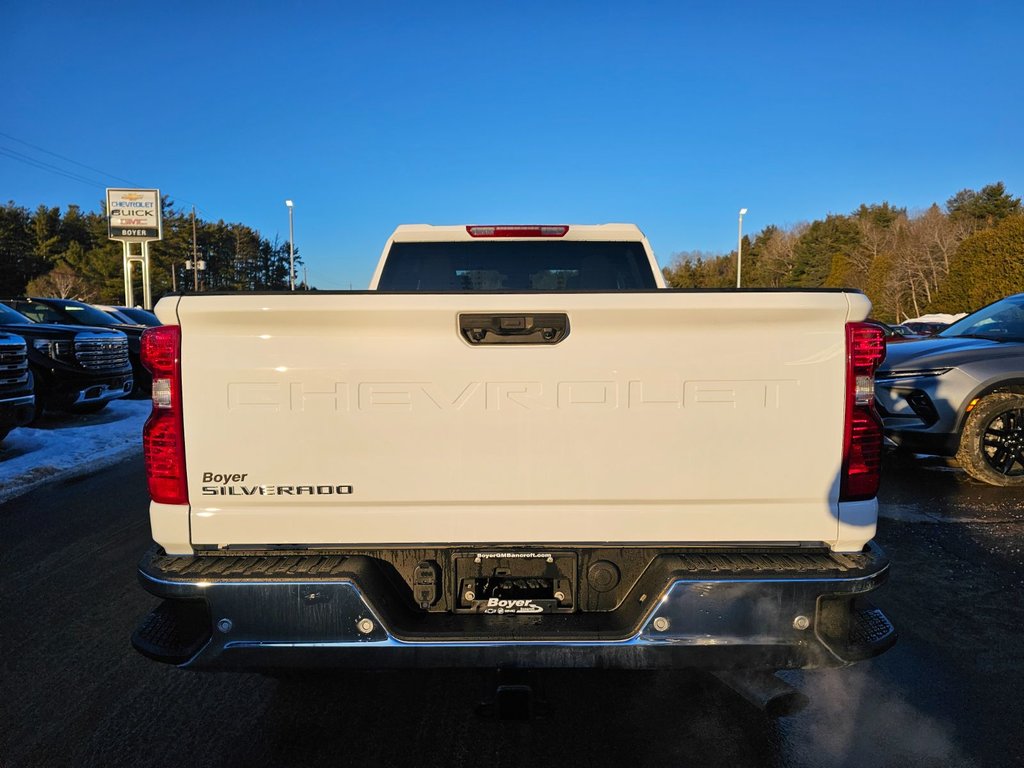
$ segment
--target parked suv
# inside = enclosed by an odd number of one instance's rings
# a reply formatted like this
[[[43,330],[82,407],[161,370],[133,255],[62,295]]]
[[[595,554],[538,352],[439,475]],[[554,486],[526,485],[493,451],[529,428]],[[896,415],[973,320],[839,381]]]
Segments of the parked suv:
[[[35,400],[33,391],[34,381],[28,363],[26,342],[22,337],[4,332],[0,332],[0,441],[2,441],[13,428],[29,423],[34,416]]]
[[[81,412],[94,412],[102,409],[110,400],[126,396],[132,391],[133,379],[128,354],[128,338],[115,329],[35,323],[0,302],[0,332],[15,333],[25,339],[29,366],[35,385],[35,415],[48,408]]]
[[[122,322],[94,306],[78,301],[66,299],[32,297],[23,299],[8,299],[1,302],[36,322],[113,328],[127,335],[129,354],[134,382],[134,391],[148,394],[151,386],[151,376],[141,363],[140,356],[141,335],[146,326]]]
[[[953,456],[970,475],[987,483],[1004,486],[1024,486],[1024,293],[1002,299],[957,321],[932,338],[889,346],[883,366],[876,377],[876,397],[887,437],[899,447],[916,452]]]

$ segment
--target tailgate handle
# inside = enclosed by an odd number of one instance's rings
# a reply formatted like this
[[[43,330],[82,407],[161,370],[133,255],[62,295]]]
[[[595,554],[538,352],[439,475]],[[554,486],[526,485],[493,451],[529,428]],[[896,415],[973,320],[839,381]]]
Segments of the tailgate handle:
[[[459,314],[459,329],[461,334],[471,345],[506,344],[557,344],[568,336],[570,329],[568,316],[564,313],[508,313],[499,315],[491,314]]]

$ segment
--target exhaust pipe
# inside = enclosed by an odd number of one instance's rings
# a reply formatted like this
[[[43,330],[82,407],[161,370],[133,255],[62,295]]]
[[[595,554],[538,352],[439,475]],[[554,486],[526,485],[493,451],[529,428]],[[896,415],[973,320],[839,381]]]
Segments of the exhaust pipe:
[[[779,678],[774,673],[762,671],[721,671],[712,673],[716,678],[770,718],[776,718],[796,714],[805,708],[809,701],[806,696]]]

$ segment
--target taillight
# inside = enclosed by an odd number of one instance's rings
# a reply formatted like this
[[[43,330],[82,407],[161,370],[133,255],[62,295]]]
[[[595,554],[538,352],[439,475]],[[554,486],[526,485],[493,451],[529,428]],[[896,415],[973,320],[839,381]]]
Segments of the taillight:
[[[568,231],[570,227],[563,225],[500,225],[474,226],[466,226],[467,233],[472,237],[563,237]]]
[[[188,504],[185,466],[180,377],[180,327],[171,325],[148,328],[141,337],[141,361],[152,374],[152,393],[153,409],[143,429],[144,454],[150,494],[153,501],[169,504]]]
[[[882,426],[874,406],[874,375],[885,356],[884,336],[881,328],[871,323],[846,323],[846,404],[840,501],[866,500],[875,496],[879,487],[882,445]]]

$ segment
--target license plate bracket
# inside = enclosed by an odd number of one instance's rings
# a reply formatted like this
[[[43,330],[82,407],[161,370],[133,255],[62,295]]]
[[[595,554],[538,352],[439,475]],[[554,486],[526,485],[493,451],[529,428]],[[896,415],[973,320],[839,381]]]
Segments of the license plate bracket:
[[[478,613],[492,615],[533,615],[545,613],[573,613],[576,605],[577,557],[576,552],[527,550],[496,550],[492,551],[454,552],[452,564],[455,590],[453,604],[455,613]]]

